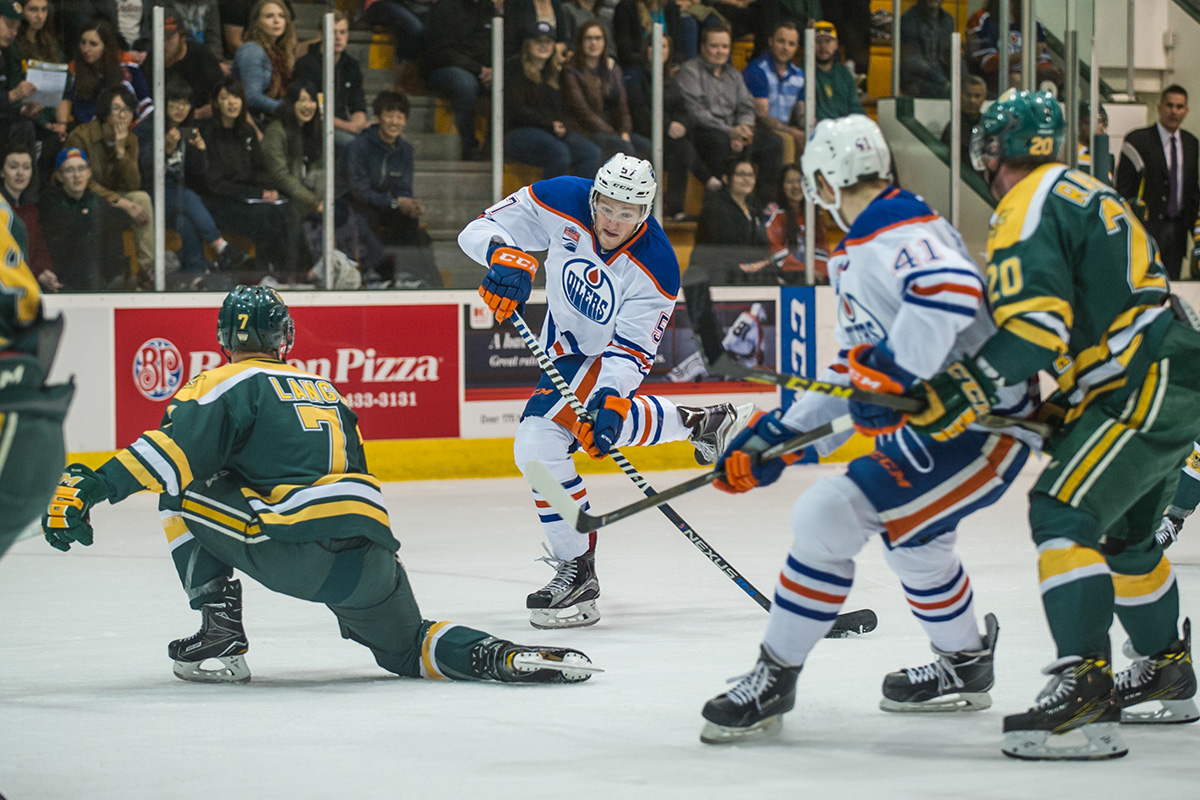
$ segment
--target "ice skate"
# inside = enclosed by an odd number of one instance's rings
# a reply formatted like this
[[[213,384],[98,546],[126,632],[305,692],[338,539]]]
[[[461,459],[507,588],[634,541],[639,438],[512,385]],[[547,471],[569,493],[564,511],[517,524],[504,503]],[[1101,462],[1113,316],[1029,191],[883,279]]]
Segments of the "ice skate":
[[[172,641],[168,647],[168,656],[174,660],[173,673],[182,680],[211,683],[240,683],[250,681],[251,674],[243,656],[248,650],[248,642],[242,623],[241,583],[237,580],[226,582],[220,602],[205,604],[201,607],[202,623],[200,630],[190,637]],[[219,666],[204,668],[205,661],[218,662]]]
[[[587,552],[577,558],[565,561],[548,557],[541,560],[556,566],[556,575],[546,586],[527,596],[527,607],[530,611],[530,621],[533,628],[548,629],[591,626],[600,620],[595,601],[600,595],[595,569],[593,552]]]
[[[708,744],[724,744],[768,738],[777,735],[782,727],[782,715],[794,707],[796,680],[803,666],[792,667],[781,664],[765,644],[761,646],[759,659],[751,672],[741,677],[733,689],[708,701],[703,708],[702,715],[706,721],[700,736],[701,741]]]
[[[1149,657],[1137,655],[1128,641],[1125,646],[1125,654],[1133,659],[1133,663],[1115,676],[1116,691],[1122,709],[1121,722],[1125,724],[1177,724],[1195,722],[1200,716],[1193,699],[1197,688],[1190,647],[1190,619],[1183,621],[1183,637],[1158,654]],[[1159,701],[1159,708],[1134,708],[1153,701]]]
[[[1052,677],[1039,695],[1037,704],[1025,713],[1004,717],[1002,753],[1011,757],[1028,760],[1093,760],[1119,758],[1127,754],[1128,750],[1119,731],[1121,713],[1109,663],[1101,659],[1084,659],[1078,656],[1068,656],[1054,661],[1042,671]],[[1080,731],[1087,739],[1082,743],[1057,746],[1059,740],[1050,738],[1072,733]]]
[[[898,712],[943,712],[984,710],[992,705],[988,691],[994,684],[993,670],[994,650],[998,634],[998,624],[994,615],[988,614],[984,617],[986,633],[978,650],[948,652],[931,648],[939,657],[937,661],[920,667],[890,673],[884,678],[880,708],[885,711]]]
[[[582,652],[573,649],[518,645],[509,641],[492,637],[475,645],[470,652],[471,665],[476,675],[482,679],[503,682],[549,683],[573,683],[588,680],[593,672],[600,672]]]
[[[702,408],[681,406],[678,407],[682,423],[691,430],[689,440],[695,449],[694,456],[697,462],[702,465],[710,465],[715,463],[732,438],[746,426],[755,409],[752,403],[737,406],[727,403]]]

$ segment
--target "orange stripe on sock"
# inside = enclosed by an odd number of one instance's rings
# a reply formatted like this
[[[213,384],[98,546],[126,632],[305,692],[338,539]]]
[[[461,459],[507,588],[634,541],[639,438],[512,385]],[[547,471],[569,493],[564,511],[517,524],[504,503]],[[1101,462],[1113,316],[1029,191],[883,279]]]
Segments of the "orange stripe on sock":
[[[932,603],[922,603],[916,602],[911,599],[907,600],[913,608],[924,610],[931,610],[947,608],[958,602],[965,594],[969,588],[969,576],[964,576],[965,578],[963,586],[958,593],[951,598],[942,602]]]
[[[818,591],[804,586],[790,579],[784,573],[780,573],[780,581],[783,586],[790,591],[805,597],[822,602],[837,604],[845,603],[847,595],[837,595]]]

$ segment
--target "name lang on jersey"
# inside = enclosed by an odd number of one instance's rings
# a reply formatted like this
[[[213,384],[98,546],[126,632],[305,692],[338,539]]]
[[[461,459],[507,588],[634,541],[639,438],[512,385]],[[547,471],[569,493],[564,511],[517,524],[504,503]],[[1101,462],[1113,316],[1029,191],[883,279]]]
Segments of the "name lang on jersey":
[[[607,324],[611,319],[615,305],[615,290],[611,277],[599,266],[582,257],[566,261],[562,269],[562,287],[569,303],[584,316],[600,324]]]
[[[332,404],[336,404],[341,400],[340,396],[331,384],[323,380],[314,381],[309,379],[289,377],[285,379],[287,389],[281,384],[280,379],[271,375],[268,380],[280,400],[286,402],[310,402]]]

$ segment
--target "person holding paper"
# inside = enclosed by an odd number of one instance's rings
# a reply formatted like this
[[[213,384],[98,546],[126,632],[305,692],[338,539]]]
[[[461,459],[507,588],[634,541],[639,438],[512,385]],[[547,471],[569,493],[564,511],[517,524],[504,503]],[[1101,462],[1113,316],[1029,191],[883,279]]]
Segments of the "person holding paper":
[[[14,42],[18,34],[22,16],[21,5],[15,0],[0,0],[0,141],[10,142],[23,141],[31,144],[35,135],[31,118],[41,111],[41,107],[28,104],[28,98],[37,90],[33,84],[24,80],[20,57]]]

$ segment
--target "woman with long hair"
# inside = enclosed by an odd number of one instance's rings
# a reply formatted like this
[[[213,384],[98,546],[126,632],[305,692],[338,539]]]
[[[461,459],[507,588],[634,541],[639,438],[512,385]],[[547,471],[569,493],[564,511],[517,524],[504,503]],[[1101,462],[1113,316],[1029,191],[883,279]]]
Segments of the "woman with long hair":
[[[290,15],[281,0],[258,0],[252,8],[243,36],[243,43],[238,49],[233,60],[233,75],[242,81],[249,113],[258,121],[274,117],[292,79],[296,49],[296,32]]]
[[[65,55],[55,34],[53,13],[48,0],[28,0],[23,7],[23,18],[21,22],[17,42],[21,58],[25,60],[34,60],[52,63],[61,63],[65,61]]]
[[[697,228],[691,268],[701,265],[713,283],[758,283],[765,277],[757,274],[770,265],[770,259],[764,259],[768,243],[764,222],[763,206],[754,194],[757,178],[756,168],[745,154],[738,154],[727,160],[723,169],[722,189],[706,194]]]
[[[153,109],[149,86],[139,66],[120,50],[115,28],[106,19],[96,19],[82,31],[78,42],[79,56],[68,64],[70,78],[63,100],[59,105],[56,117],[58,123],[63,125],[87,123],[96,117],[95,102],[100,91],[107,88],[111,89],[123,84],[133,93],[136,102],[131,127],[146,117]]]
[[[556,48],[553,29],[548,23],[540,22],[526,34],[519,56],[509,60],[507,71],[508,83],[505,88],[505,151],[511,160],[543,169],[543,178],[549,178],[567,174],[592,178],[602,163],[600,148],[584,137],[567,129],[559,81],[561,69],[555,57]]]
[[[317,88],[310,83],[293,83],[288,89],[278,113],[278,118],[267,127],[262,140],[262,149],[271,181],[296,207],[302,217],[323,211],[324,171],[322,125],[317,103]]]
[[[607,53],[607,34],[599,22],[589,22],[580,27],[576,39],[574,54],[561,74],[564,103],[570,115],[569,127],[583,134],[600,147],[604,158],[623,152],[644,159],[651,158],[650,140],[632,132],[632,120],[621,69]]]
[[[207,146],[209,166],[204,176],[205,194],[204,201],[220,230],[250,238],[255,242],[257,264],[266,271],[272,267],[289,272],[294,270],[300,236],[298,219],[290,202],[285,200],[271,180],[255,128],[248,119],[246,98],[240,81],[231,77],[222,81],[212,97],[213,115],[201,132]]]
[[[769,250],[772,254],[787,253],[780,259],[772,259],[778,266],[778,278],[782,284],[803,284],[806,279],[805,246],[805,198],[803,188],[803,175],[799,164],[793,163],[785,166],[782,171],[778,200],[767,207],[766,231],[769,242]],[[816,283],[828,283],[827,263],[828,255],[828,245],[822,212],[818,209],[814,215],[814,279]]]

